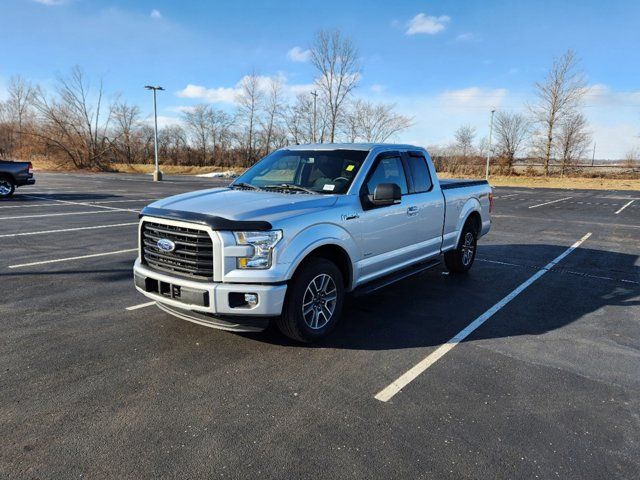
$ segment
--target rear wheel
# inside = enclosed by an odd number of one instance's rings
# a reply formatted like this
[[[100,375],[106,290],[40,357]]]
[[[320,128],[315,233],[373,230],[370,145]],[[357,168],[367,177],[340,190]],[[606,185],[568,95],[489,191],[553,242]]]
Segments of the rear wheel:
[[[463,228],[457,248],[445,253],[444,258],[445,264],[448,270],[453,273],[466,273],[472,266],[475,258],[477,247],[477,241],[478,233],[471,222],[467,222]]]
[[[11,197],[15,190],[15,184],[11,178],[4,176],[0,176],[0,199],[7,198]]]
[[[277,325],[282,333],[292,339],[302,342],[313,342],[325,337],[335,326],[340,316],[344,298],[344,286],[342,274],[334,263],[324,258],[312,258],[302,265],[291,281],[284,310],[282,316],[277,319]]]

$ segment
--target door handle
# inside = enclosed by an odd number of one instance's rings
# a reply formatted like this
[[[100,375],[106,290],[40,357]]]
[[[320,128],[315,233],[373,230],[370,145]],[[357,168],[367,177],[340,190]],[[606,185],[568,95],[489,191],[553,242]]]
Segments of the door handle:
[[[412,216],[418,214],[419,210],[420,209],[416,206],[412,206],[407,208],[407,215]]]

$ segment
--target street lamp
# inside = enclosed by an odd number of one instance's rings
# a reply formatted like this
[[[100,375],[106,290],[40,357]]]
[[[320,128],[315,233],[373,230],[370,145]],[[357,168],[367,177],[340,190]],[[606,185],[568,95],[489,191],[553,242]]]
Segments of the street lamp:
[[[158,134],[157,117],[157,113],[156,92],[159,90],[163,92],[164,88],[160,86],[156,86],[146,85],[144,88],[148,90],[153,90],[154,120],[154,148],[155,166],[155,170],[153,176],[153,181],[162,181],[162,175],[159,169],[158,154]]]
[[[486,175],[485,177],[488,181],[489,175],[490,162],[492,143],[492,137],[493,121],[494,117],[495,109],[492,109],[491,112],[490,129],[488,143],[488,148],[486,164]]]

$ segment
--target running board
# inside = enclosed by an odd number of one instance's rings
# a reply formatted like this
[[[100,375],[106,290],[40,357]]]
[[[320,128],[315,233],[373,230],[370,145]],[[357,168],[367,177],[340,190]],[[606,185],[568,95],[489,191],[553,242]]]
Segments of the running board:
[[[353,290],[352,294],[356,297],[359,297],[371,294],[381,289],[410,277],[421,273],[442,264],[440,258],[421,263],[415,265],[393,273],[372,281],[364,285]]]

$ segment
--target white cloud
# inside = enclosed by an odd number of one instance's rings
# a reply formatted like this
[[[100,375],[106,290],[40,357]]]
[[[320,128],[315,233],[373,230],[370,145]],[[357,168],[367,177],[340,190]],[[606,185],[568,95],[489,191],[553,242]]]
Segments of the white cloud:
[[[445,108],[467,107],[478,108],[498,108],[506,97],[509,91],[503,88],[497,89],[483,89],[479,87],[470,87],[465,89],[445,91],[439,96]]]
[[[217,87],[209,88],[197,85],[189,84],[183,89],[175,93],[179,98],[188,98],[210,103],[218,103],[235,104],[242,91],[242,83],[248,76],[243,76],[233,87]],[[280,82],[282,86],[284,95],[290,97],[291,99],[300,93],[307,93],[316,88],[314,84],[289,84],[286,77],[282,73],[272,76],[258,76],[258,89],[265,93],[269,92],[272,84],[276,80]]]
[[[473,42],[478,41],[481,39],[476,34],[469,32],[465,32],[467,33],[463,33],[456,36],[456,41],[459,42]]]
[[[379,84],[372,84],[370,88],[371,92],[375,93],[373,94],[378,94],[382,93],[386,90],[386,86]]]
[[[425,34],[434,35],[444,30],[451,20],[449,16],[444,15],[436,17],[434,16],[428,16],[423,13],[419,13],[408,22],[407,26],[406,35]]]
[[[37,3],[48,6],[54,6],[61,5],[67,3],[68,0],[32,0],[36,3]]]
[[[307,62],[311,57],[311,49],[303,50],[300,46],[295,46],[287,52],[287,58],[294,62]]]
[[[153,19],[161,19],[162,17],[162,15],[159,10],[155,9],[152,9],[150,13],[150,17]]]
[[[235,87],[229,88],[225,87],[209,88],[192,84],[188,84],[184,89],[177,92],[176,96],[183,98],[199,99],[208,103],[235,103],[240,88]]]
[[[166,127],[175,125],[184,126],[184,124],[181,118],[168,116],[158,115],[157,119],[158,123],[158,128],[161,129]],[[154,118],[152,114],[149,114],[143,121],[146,125],[153,126],[154,124]]]

